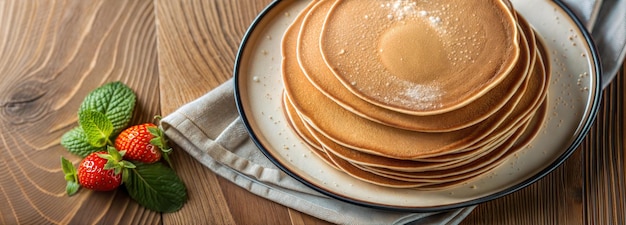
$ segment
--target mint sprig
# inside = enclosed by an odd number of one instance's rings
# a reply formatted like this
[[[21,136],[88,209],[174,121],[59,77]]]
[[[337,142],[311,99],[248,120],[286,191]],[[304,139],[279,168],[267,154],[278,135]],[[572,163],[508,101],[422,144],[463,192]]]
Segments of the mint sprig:
[[[61,145],[65,147],[70,153],[77,155],[84,158],[91,153],[99,151],[104,150],[104,146],[96,147],[90,144],[86,134],[80,126],[77,126],[63,135],[61,139]]]
[[[112,144],[109,138],[113,132],[113,124],[104,114],[97,111],[86,110],[79,113],[79,124],[85,132],[88,141],[92,146],[97,147],[103,147],[108,144],[112,146]]]
[[[118,81],[106,84],[94,90],[87,95],[81,105],[78,112],[79,118],[79,126],[71,130],[64,134],[61,140],[61,144],[72,153],[84,157],[93,152],[103,150],[105,145],[110,142],[111,138],[118,134],[128,126],[132,116],[136,101],[136,95],[129,87]],[[102,115],[106,118],[105,120]]]
[[[130,196],[141,205],[149,209],[159,212],[173,212],[178,210],[183,206],[187,199],[187,194],[185,185],[172,169],[159,162],[151,164],[137,164],[135,168],[127,170],[129,172],[123,182]]]
[[[117,81],[106,84],[94,90],[86,96],[79,109],[79,113],[86,111],[97,111],[102,113],[110,120],[113,125],[113,130],[112,135],[116,135],[126,128],[131,120],[136,101],[136,95],[130,88],[121,82]]]
[[[74,166],[70,161],[62,157],[61,158],[62,170],[63,170],[65,177],[66,182],[67,180],[66,189],[66,193],[70,196],[76,193],[80,187],[78,179],[77,174],[76,168]]]

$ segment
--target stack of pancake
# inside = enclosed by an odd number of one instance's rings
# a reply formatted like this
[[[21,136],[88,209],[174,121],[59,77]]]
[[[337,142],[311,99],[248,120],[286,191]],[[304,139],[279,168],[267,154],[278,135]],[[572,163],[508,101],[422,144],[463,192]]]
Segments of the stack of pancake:
[[[464,183],[493,169],[518,150],[523,149],[536,135],[544,122],[550,67],[546,49],[529,24],[515,11],[507,0],[482,0],[478,1],[452,0],[437,1],[405,0],[366,1],[360,0],[317,0],[310,3],[295,19],[285,33],[282,41],[283,109],[292,129],[314,153],[331,166],[361,180],[386,187],[437,190]]]

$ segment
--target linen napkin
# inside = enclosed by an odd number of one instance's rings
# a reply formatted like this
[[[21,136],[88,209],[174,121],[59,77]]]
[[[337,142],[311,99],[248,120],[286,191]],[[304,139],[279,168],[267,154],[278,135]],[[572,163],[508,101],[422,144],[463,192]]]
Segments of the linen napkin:
[[[469,214],[474,207],[435,213],[405,213],[373,209],[354,205],[325,196],[306,186],[284,173],[274,165],[262,154],[251,140],[238,114],[234,98],[234,87],[232,79],[202,97],[182,107],[172,114],[162,119],[162,127],[169,138],[211,170],[247,190],[253,193],[302,212],[333,223],[342,224],[406,224],[410,222],[421,224],[457,224]]]
[[[406,213],[381,210],[357,206],[328,197],[311,189],[284,173],[269,161],[257,148],[249,137],[236,108],[234,97],[234,82],[230,80],[196,100],[189,103],[162,119],[162,127],[168,137],[205,166],[241,187],[253,193],[315,217],[339,224],[458,224],[473,210],[474,206],[449,211],[433,213]],[[563,0],[592,32],[603,61],[603,88],[610,82],[624,58],[624,47],[626,40],[626,1],[614,0]]]

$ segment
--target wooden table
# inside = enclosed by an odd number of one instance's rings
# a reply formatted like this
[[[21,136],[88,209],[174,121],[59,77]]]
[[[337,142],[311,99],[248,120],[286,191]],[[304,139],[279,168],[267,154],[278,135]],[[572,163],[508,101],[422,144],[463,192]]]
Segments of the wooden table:
[[[204,94],[230,78],[236,51],[244,32],[253,19],[271,0],[7,0],[0,3],[0,158],[0,224],[312,224],[327,224],[325,222],[253,195],[209,171],[180,149],[176,149],[173,158],[175,168],[188,187],[189,201],[179,212],[160,214],[145,209],[131,200],[124,191],[99,193],[83,190],[72,198],[64,194],[65,183],[59,161],[61,155],[77,163],[79,158],[68,154],[59,143],[61,135],[77,124],[77,108],[87,93],[106,82],[121,80],[136,91],[139,100],[132,123],[148,121],[156,114],[167,115],[182,105]],[[626,80],[623,68],[618,77],[606,91],[596,124],[582,145],[567,162],[545,178],[525,189],[497,200],[481,204],[462,224],[626,224],[626,179],[625,148]]]

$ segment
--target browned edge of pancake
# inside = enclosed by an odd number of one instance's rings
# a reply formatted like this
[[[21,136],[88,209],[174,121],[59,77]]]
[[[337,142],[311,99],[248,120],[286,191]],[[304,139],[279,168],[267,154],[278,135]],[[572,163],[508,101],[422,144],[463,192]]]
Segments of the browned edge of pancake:
[[[536,115],[534,115],[532,120],[529,126],[524,133],[512,147],[508,150],[507,154],[497,161],[493,163],[493,167],[485,171],[481,174],[476,176],[467,178],[461,182],[455,182],[445,183],[433,185],[424,185],[416,188],[417,190],[426,191],[436,191],[440,190],[453,188],[460,185],[466,184],[474,180],[479,178],[488,173],[492,171],[504,163],[508,159],[515,156],[519,152],[525,148],[535,138],[537,133],[539,133],[545,120],[547,112],[547,99],[545,99],[538,110]]]
[[[480,173],[491,166],[498,160],[502,160],[503,156],[509,155],[511,148],[523,134],[530,123],[530,120],[522,124],[516,129],[511,131],[501,143],[488,150],[488,154],[476,158],[460,164],[451,167],[419,172],[411,172],[395,171],[383,168],[365,167],[370,171],[385,174],[394,178],[409,181],[413,179],[439,179],[447,181],[463,179],[470,177],[477,173]]]
[[[307,148],[326,163],[335,169],[340,169],[334,163],[328,156],[325,152],[321,145],[309,134],[304,130],[303,131],[302,121],[297,115],[294,109],[290,104],[287,96],[283,92],[282,102],[282,106],[283,112],[286,118],[288,126],[295,132],[297,137],[302,141]]]

